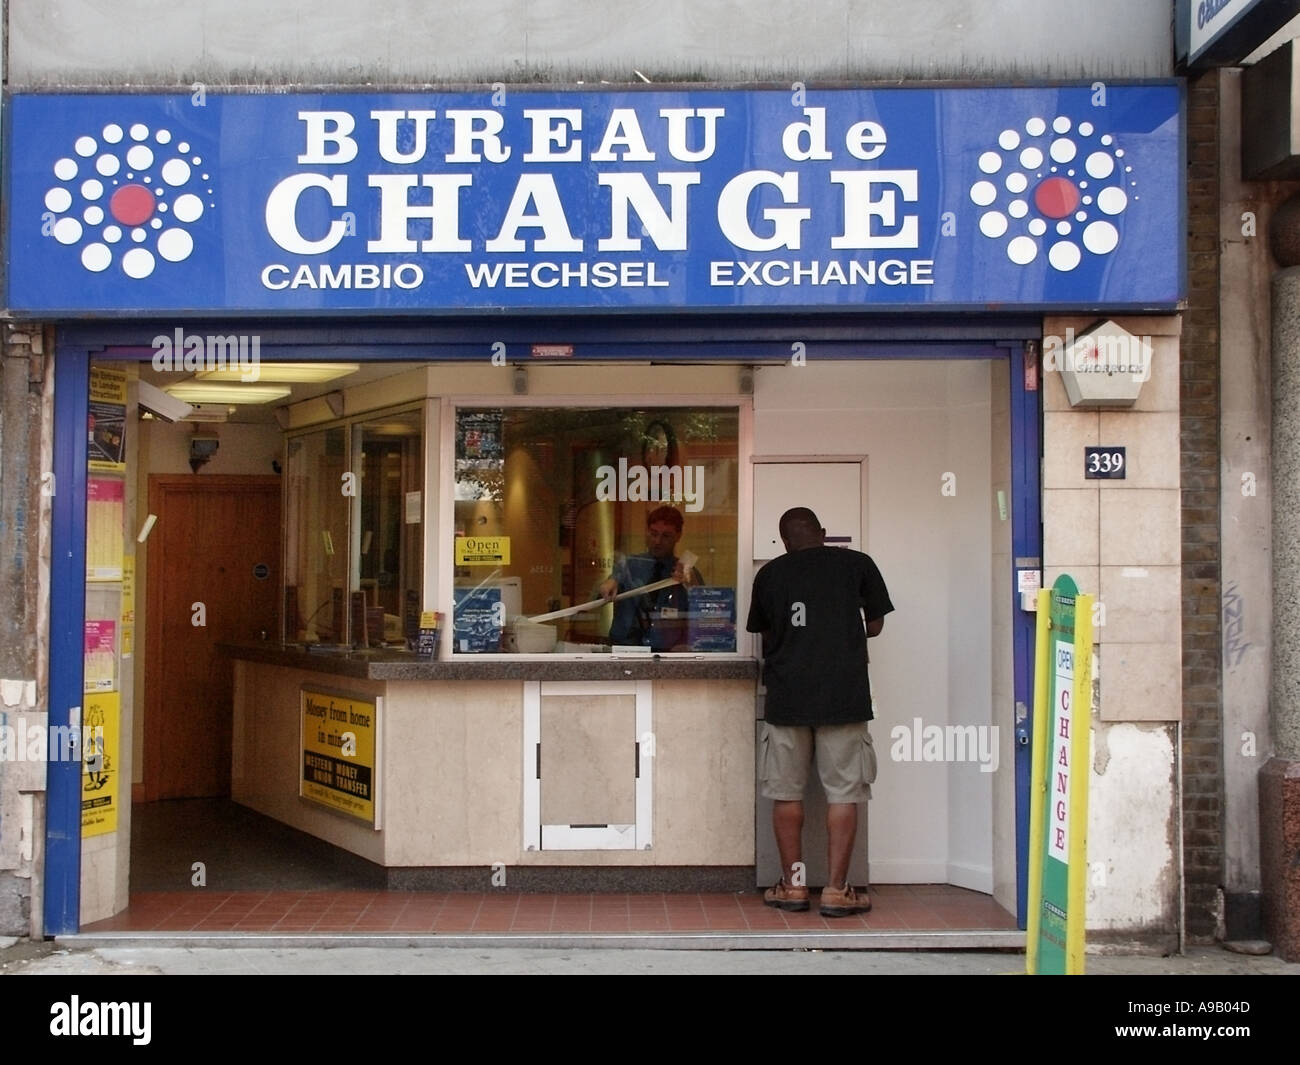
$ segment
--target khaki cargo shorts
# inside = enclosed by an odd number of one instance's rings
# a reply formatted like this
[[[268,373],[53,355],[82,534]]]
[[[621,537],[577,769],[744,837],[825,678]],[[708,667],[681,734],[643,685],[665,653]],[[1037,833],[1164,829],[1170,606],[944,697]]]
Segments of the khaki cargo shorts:
[[[876,778],[877,762],[867,722],[820,726],[783,726],[763,722],[758,749],[758,770],[762,796],[779,801],[797,801],[803,799],[810,764],[815,754],[818,771],[828,803],[861,803],[871,798],[871,785]]]

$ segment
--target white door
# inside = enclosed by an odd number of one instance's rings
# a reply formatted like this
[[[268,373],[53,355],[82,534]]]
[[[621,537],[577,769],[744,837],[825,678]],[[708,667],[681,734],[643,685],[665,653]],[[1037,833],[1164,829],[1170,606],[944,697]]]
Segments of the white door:
[[[826,530],[828,543],[862,550],[861,542],[864,460],[847,461],[831,459],[830,460],[756,462],[754,468],[754,560],[768,560],[785,552],[778,529],[780,515],[793,507],[804,506],[814,510]]]

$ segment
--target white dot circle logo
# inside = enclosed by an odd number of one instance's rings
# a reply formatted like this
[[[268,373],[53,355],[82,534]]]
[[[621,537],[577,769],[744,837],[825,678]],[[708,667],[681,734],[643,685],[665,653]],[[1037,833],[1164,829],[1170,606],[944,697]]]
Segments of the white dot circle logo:
[[[202,170],[203,159],[184,141],[176,141],[171,130],[137,122],[124,126],[112,122],[93,134],[78,135],[71,147],[71,153],[54,161],[51,171],[54,181],[44,194],[45,229],[58,243],[78,248],[81,266],[96,275],[116,265],[128,279],[141,279],[151,276],[162,263],[181,263],[192,255],[196,244],[189,228],[216,206],[208,174]]]
[[[1067,273],[1082,264],[1085,255],[1106,256],[1118,246],[1121,232],[1115,222],[1139,196],[1133,169],[1112,135],[1100,133],[1089,120],[1076,123],[1067,115],[1030,117],[1019,127],[1000,130],[994,147],[983,148],[977,156],[978,173],[967,193],[979,211],[978,228],[985,238],[1003,242],[1007,257],[1019,267],[1043,258],[1056,272]]]

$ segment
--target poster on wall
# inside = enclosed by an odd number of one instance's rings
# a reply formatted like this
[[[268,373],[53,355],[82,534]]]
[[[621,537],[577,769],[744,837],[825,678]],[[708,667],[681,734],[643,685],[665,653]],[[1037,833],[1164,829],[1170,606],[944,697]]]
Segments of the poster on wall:
[[[383,700],[302,687],[301,692],[300,732],[302,753],[300,795],[310,801],[371,825],[377,829],[381,827],[376,811],[377,717]]]
[[[503,410],[491,410],[459,412],[456,423],[456,458],[465,460],[498,459],[503,457],[501,436],[502,430]]]
[[[115,691],[117,687],[117,647],[116,643],[117,621],[109,619],[87,619],[84,624],[84,690],[89,693]]]
[[[504,460],[502,432],[503,411],[499,409],[458,412],[456,422],[454,498],[458,501],[475,500],[502,500],[504,487]]]
[[[86,545],[87,581],[119,581],[122,577],[124,501],[124,480],[114,477],[90,477],[87,484]]]
[[[736,648],[735,615],[735,589],[728,587],[693,586],[688,588],[689,604],[689,642],[691,650],[697,652],[734,652]]]
[[[453,593],[453,631],[454,649],[461,653],[494,653],[499,651],[504,627],[508,619],[501,588],[494,586],[456,587]]]
[[[120,713],[120,695],[116,692],[103,692],[87,696],[83,718],[82,781],[82,836],[87,837],[116,832],[119,801]]]
[[[126,436],[126,409],[127,375],[121,370],[93,366],[90,370],[88,422],[88,469],[99,472],[125,472]]]
[[[135,555],[125,555],[123,559],[121,593],[121,658],[126,659],[133,655],[135,619]]]

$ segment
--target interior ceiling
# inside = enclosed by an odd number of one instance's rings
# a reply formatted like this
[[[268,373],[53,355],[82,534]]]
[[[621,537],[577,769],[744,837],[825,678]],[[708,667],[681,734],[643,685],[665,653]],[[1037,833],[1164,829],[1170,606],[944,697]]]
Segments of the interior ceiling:
[[[278,407],[407,372],[423,364],[410,362],[383,362],[379,363],[362,363],[357,371],[327,382],[311,383],[286,383],[281,386],[291,389],[290,395],[283,400],[264,404],[236,405],[228,418],[229,423],[275,423],[274,410]],[[169,385],[200,380],[196,374],[157,370],[147,361],[139,364],[139,378],[163,390]],[[275,360],[263,360],[262,365],[273,365]],[[294,362],[308,361],[300,358]]]

